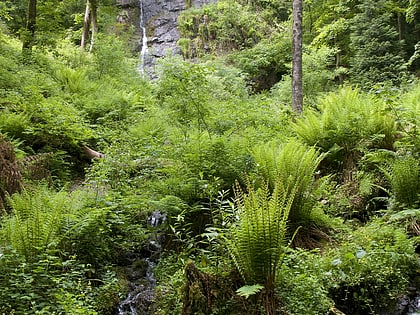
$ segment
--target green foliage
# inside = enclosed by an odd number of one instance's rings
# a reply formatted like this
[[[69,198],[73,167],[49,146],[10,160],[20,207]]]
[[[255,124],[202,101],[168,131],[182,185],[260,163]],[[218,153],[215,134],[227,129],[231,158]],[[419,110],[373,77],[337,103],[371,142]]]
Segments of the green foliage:
[[[331,296],[336,303],[337,307],[347,313],[354,313],[361,312],[365,314],[374,314],[378,311],[387,309],[390,304],[394,303],[399,294],[405,290],[411,275],[418,266],[417,258],[414,252],[413,240],[407,239],[404,231],[389,225],[385,225],[380,222],[373,222],[349,235],[348,239],[338,248],[329,251],[327,267],[329,271],[326,278]]]
[[[187,286],[204,308],[219,314],[257,312],[263,302],[270,314],[275,300],[284,302],[276,311],[294,314],[325,314],[333,304],[346,313],[373,313],[403,292],[408,279],[417,268],[413,245],[395,225],[402,225],[410,235],[419,235],[418,210],[406,208],[418,206],[418,159],[420,153],[418,85],[396,100],[394,92],[376,90],[376,98],[347,87],[319,98],[319,106],[292,123],[289,80],[290,44],[290,0],[225,0],[183,12],[178,20],[182,35],[178,43],[185,58],[194,58],[194,65],[175,57],[162,61],[158,80],[141,79],[126,42],[135,28],[115,24],[116,8],[111,0],[100,1],[99,18],[100,33],[91,54],[77,48],[83,23],[84,1],[38,0],[37,44],[30,57],[21,54],[21,42],[6,34],[17,34],[25,25],[27,0],[1,1],[0,7],[0,134],[15,144],[16,160],[8,153],[6,160],[26,167],[1,174],[0,183],[13,172],[31,179],[30,160],[47,155],[51,185],[68,184],[72,192],[58,192],[23,181],[25,192],[10,197],[10,215],[1,215],[0,284],[0,314],[114,314],[125,284],[117,280],[109,266],[127,265],[127,253],[144,253],[146,241],[166,236],[156,273],[158,284],[152,310],[156,314],[182,313],[182,298]],[[399,83],[405,57],[413,56],[408,66],[415,71],[418,18],[414,14],[418,1],[388,1],[370,2],[331,0],[306,0],[305,9],[304,87],[307,107],[315,105],[315,97],[333,89],[334,81],[344,82],[348,74],[365,89],[387,78]],[[319,231],[318,237],[332,238],[338,242],[317,252],[285,249],[292,225],[308,224],[333,228],[323,210],[335,215],[361,208],[376,194],[381,184],[395,200],[398,212],[388,211],[380,223],[370,224],[350,234],[348,224],[334,223],[337,230]],[[236,187],[237,204],[229,199],[233,182],[246,183],[245,174],[250,172],[254,187],[245,192]],[[89,161],[83,156],[79,142],[105,153],[105,159]],[[157,230],[146,223],[152,211],[164,211],[168,219]],[[249,286],[241,287],[248,301],[234,292],[244,284],[235,273],[227,274],[232,267],[227,250]],[[389,187],[374,167],[388,162],[391,154],[399,157],[389,164]],[[206,272],[190,269],[196,277],[189,284],[183,264],[191,258]],[[75,175],[82,180],[85,166],[87,174],[80,192],[70,180]],[[338,171],[342,177],[326,184]],[[393,30],[399,21],[399,35]],[[289,141],[296,133],[300,140]],[[222,234],[228,244],[220,242]],[[411,24],[404,23],[404,14]]]
[[[292,205],[296,190],[285,186],[283,180],[276,180],[272,194],[267,185],[255,191],[249,183],[246,195],[237,183],[235,190],[235,202],[238,220],[232,224],[226,237],[226,245],[234,263],[246,284],[252,285],[256,284],[265,286],[261,296],[265,310],[269,314],[275,314],[276,303],[274,297],[274,292],[278,270],[284,257],[286,250],[287,221]]]
[[[352,81],[359,84],[364,88],[370,88],[371,86],[380,82],[391,81],[395,84],[399,83],[403,77],[406,70],[404,66],[404,57],[402,53],[402,43],[396,28],[392,24],[392,16],[390,12],[386,10],[386,1],[383,0],[379,1],[362,1],[358,7],[360,11],[352,20],[352,27],[351,44],[354,51],[354,56],[351,61],[352,66],[351,71],[352,77]]]
[[[83,94],[88,93],[89,82],[89,78],[88,78],[86,69],[81,68],[75,69],[66,66],[62,66],[55,70],[54,74],[55,78],[62,87],[65,92],[74,94],[77,93]]]
[[[185,283],[183,266],[184,267],[185,262],[177,258],[180,256],[175,254],[173,255],[166,255],[160,258],[159,262],[154,271],[158,284],[155,291],[154,314],[159,315],[165,315],[169,313],[181,314],[182,306],[182,300],[181,289]]]
[[[257,92],[269,88],[280,80],[282,76],[289,73],[289,69],[287,65],[290,61],[291,39],[288,31],[289,25],[285,23],[281,25],[281,31],[274,34],[269,38],[263,39],[253,47],[228,55],[227,59],[248,75],[252,83],[250,83]]]
[[[300,249],[289,249],[284,259],[277,282],[276,289],[276,294],[281,298],[288,313],[292,315],[306,314],[311,315],[327,314],[333,302],[328,295],[328,290],[323,281],[326,272],[322,268],[322,264],[323,256],[317,251],[308,251]]]
[[[206,79],[206,75],[211,72],[211,69],[202,65],[193,64],[183,61],[168,60],[162,64],[162,70],[161,77],[157,91],[157,95],[158,99],[167,110],[171,118],[179,124],[183,131],[185,137],[187,137],[188,131],[192,126],[201,131],[208,129],[207,119],[210,110],[209,106],[209,102],[211,98],[210,89]]]
[[[248,90],[246,83],[246,74],[242,71],[234,66],[230,66],[225,64],[220,61],[212,61],[207,63],[214,71],[207,75],[207,79],[210,83],[213,88],[218,91],[218,97],[213,101],[218,101],[222,102],[225,106],[218,106],[221,111],[226,105],[227,102],[232,103],[236,103],[243,100],[247,100],[249,95]]]
[[[416,157],[420,157],[420,130],[418,127],[420,123],[420,101],[419,103],[420,95],[418,83],[414,83],[407,92],[402,94],[400,98],[394,105],[394,114],[397,118],[399,125],[400,133],[401,137],[396,141],[396,148],[400,151],[409,153]]]
[[[225,136],[215,136],[211,137],[207,134],[198,135],[194,133],[187,143],[182,146],[178,159],[184,163],[191,173],[191,176],[198,176],[202,179],[207,180],[213,180],[220,183],[218,187],[213,187],[217,190],[223,189],[229,189],[234,183],[236,179],[240,178],[251,169],[250,156],[244,143],[236,142],[234,138],[229,138]]]
[[[4,134],[9,136],[10,138],[21,139],[25,136],[24,134],[25,130],[29,123],[29,116],[25,113],[17,113],[13,112],[8,109],[4,109],[0,118],[0,132]]]
[[[302,118],[296,121],[294,125],[294,129],[299,137],[308,145],[317,147],[324,153],[328,153],[326,160],[330,163],[330,167],[345,173],[351,172],[364,151],[374,149],[392,149],[396,131],[395,121],[384,110],[385,105],[380,101],[376,100],[371,96],[349,87],[343,87],[338,92],[330,93],[320,99],[318,107],[319,111],[308,109],[304,114]]]
[[[333,65],[336,50],[323,46],[318,47],[310,46],[305,49],[302,56],[303,88],[306,105],[311,106],[315,103],[316,98],[322,93],[330,91],[334,85],[334,81],[343,69],[337,68]],[[278,99],[285,104],[290,104],[291,96],[291,79],[290,75],[284,75],[279,83],[273,86],[272,91],[274,98]],[[286,72],[290,74],[290,69]]]
[[[140,216],[125,209],[121,203],[118,215],[112,211],[116,206],[101,207],[103,200],[93,191],[75,191],[70,194],[63,191],[57,193],[44,186],[40,186],[31,191],[27,190],[20,194],[15,194],[10,198],[11,214],[2,218],[1,245],[0,268],[10,275],[0,279],[2,286],[11,286],[4,293],[9,295],[3,309],[19,311],[21,307],[29,312],[42,310],[64,315],[70,312],[77,314],[96,314],[97,309],[102,314],[106,314],[118,304],[120,288],[112,272],[100,272],[111,262],[120,262],[123,252],[136,247],[145,240],[145,229],[136,224],[130,215]],[[9,297],[22,297],[26,302],[21,306],[17,306]],[[93,289],[86,277],[95,275],[98,281]],[[125,226],[125,220],[130,221],[130,226]],[[11,272],[7,270],[21,270],[21,272]],[[25,281],[25,287],[18,284]],[[130,208],[126,200],[125,208]],[[15,286],[18,292],[13,291]]]
[[[16,160],[16,156],[13,143],[7,141],[0,135],[0,180],[0,208],[2,209],[6,208],[7,196],[12,194],[21,190],[22,186],[22,175],[19,169],[19,166]]]
[[[26,132],[36,145],[41,145],[51,147],[68,148],[72,145],[76,145],[79,141],[93,137],[92,131],[86,124],[83,117],[78,110],[68,103],[63,102],[59,99],[50,98],[41,103],[26,109],[31,115],[31,120],[37,122],[25,130]]]
[[[12,209],[12,213],[8,217],[3,219],[2,237],[4,242],[11,245],[19,254],[23,256],[29,261],[35,260],[41,253],[50,251],[53,252],[59,250],[61,242],[65,236],[69,215],[76,215],[80,205],[80,201],[67,195],[64,191],[56,193],[43,186],[41,186],[34,191],[25,190],[20,194],[15,194],[10,198],[9,203]]]
[[[97,39],[95,48],[93,52],[95,65],[94,70],[99,79],[103,79],[105,75],[111,77],[119,75],[127,75],[129,76],[134,74],[134,67],[130,68],[126,66],[129,59],[126,57],[128,54],[123,44],[119,39],[114,36],[101,35]],[[131,73],[127,71],[130,69]]]
[[[0,291],[0,298],[2,302],[0,305],[0,312],[7,314],[69,314],[70,308],[72,314],[97,314],[92,306],[93,304],[94,291],[85,277],[88,268],[71,258],[63,260],[57,256],[46,252],[40,253],[35,261],[27,261],[26,258],[8,247],[3,247],[0,259],[0,284],[3,288]]]
[[[1,45],[4,58],[0,60],[5,66],[0,68],[0,76],[8,79],[1,80],[0,87],[2,114],[0,120],[0,132],[4,134],[10,139],[17,139],[22,143],[21,147],[28,156],[38,153],[55,152],[52,165],[61,165],[62,171],[58,172],[51,170],[60,180],[68,180],[68,170],[72,168],[76,169],[80,166],[77,172],[81,172],[84,165],[80,164],[76,167],[72,162],[80,157],[79,141],[95,137],[91,126],[87,125],[84,113],[80,111],[73,105],[74,95],[66,99],[62,93],[66,90],[70,93],[80,92],[81,78],[78,82],[79,90],[74,85],[68,89],[64,85],[70,86],[75,81],[76,71],[72,71],[56,62],[52,57],[33,51],[31,63],[25,63],[19,56],[19,52],[14,46],[13,41],[8,39],[7,43]],[[67,81],[63,74],[67,70]],[[65,155],[70,153],[74,158]]]
[[[409,156],[407,157],[397,158],[392,162],[390,174],[388,174],[392,193],[396,208],[405,207],[410,208],[419,206],[420,178],[420,165],[418,160]]]
[[[401,210],[397,212],[393,213],[386,217],[387,223],[393,224],[394,226],[397,225],[400,227],[404,227],[408,235],[419,236],[420,234],[420,209],[408,209],[406,210]]]
[[[256,172],[261,175],[268,183],[270,190],[274,188],[276,182],[281,181],[283,187],[287,187],[289,195],[294,191],[294,196],[290,210],[289,219],[296,225],[302,224],[307,225],[311,220],[311,212],[314,205],[314,192],[316,188],[315,173],[323,157],[315,148],[307,146],[295,140],[291,140],[281,145],[277,145],[274,143],[267,143],[256,147],[253,151],[253,155],[256,165]]]
[[[254,295],[261,291],[264,287],[260,285],[256,284],[257,285],[251,285],[243,286],[236,291],[238,294],[239,295],[245,297],[246,299],[253,295]]]
[[[275,282],[277,270],[282,261],[286,247],[287,220],[293,201],[295,194],[295,190],[288,191],[288,187],[283,185],[283,181],[279,180],[275,182],[274,191],[271,194],[267,186],[255,190],[249,186],[247,193],[243,192],[241,188],[237,185],[235,189],[236,199],[235,199],[237,215],[239,219],[237,223],[233,224],[226,239],[230,254],[236,266],[247,284],[263,284],[267,291],[273,290]]]
[[[191,44],[191,40],[187,38],[180,38],[177,43],[177,44],[180,48],[184,58],[188,59],[192,57],[191,54],[192,49]]]
[[[209,50],[213,52],[220,52],[228,50],[235,50],[247,47],[251,47],[262,39],[268,32],[270,28],[269,24],[255,11],[252,6],[229,0],[220,1],[215,4],[210,4],[198,9],[195,8],[184,11],[178,19],[178,25],[182,36],[194,40],[194,46],[198,51],[198,55],[202,55],[202,51]]]

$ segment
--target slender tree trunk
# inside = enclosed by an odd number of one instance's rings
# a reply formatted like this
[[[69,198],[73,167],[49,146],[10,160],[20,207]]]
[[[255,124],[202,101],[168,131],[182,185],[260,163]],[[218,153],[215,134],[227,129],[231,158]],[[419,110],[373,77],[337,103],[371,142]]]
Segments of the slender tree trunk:
[[[401,42],[403,38],[402,23],[401,18],[401,14],[399,13],[397,13],[397,17],[398,29],[399,39]]]
[[[85,50],[89,37],[90,33],[90,44],[89,51],[91,52],[93,48],[96,38],[98,32],[97,17],[97,0],[86,0],[86,7],[85,12],[83,29],[81,41],[81,48]]]
[[[91,39],[89,51],[91,52],[93,49],[96,38],[97,32],[98,34],[97,15],[97,1],[95,0],[90,0],[91,10]]]
[[[86,6],[84,18],[84,22],[82,34],[81,43],[81,48],[84,49],[86,48],[86,44],[89,37],[90,26],[91,22],[91,15],[90,4],[89,0],[86,0]]]
[[[303,105],[303,96],[302,73],[302,22],[303,0],[293,0],[293,27],[292,60],[292,107],[293,111],[299,114],[302,113]]]
[[[27,21],[26,25],[26,29],[27,33],[23,39],[23,49],[26,50],[31,50],[35,43],[36,20],[37,12],[37,0],[29,0],[28,11]]]

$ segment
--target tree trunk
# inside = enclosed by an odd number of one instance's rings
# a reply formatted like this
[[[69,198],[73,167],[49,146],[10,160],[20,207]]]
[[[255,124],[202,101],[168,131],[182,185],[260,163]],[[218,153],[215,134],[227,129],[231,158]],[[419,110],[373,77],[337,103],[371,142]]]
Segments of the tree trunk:
[[[26,29],[27,33],[23,39],[23,49],[26,50],[31,50],[35,43],[36,20],[37,10],[37,0],[29,0],[28,11],[27,21],[26,25]]]
[[[91,52],[93,48],[98,30],[97,21],[97,0],[86,0],[86,6],[84,19],[84,23],[81,41],[81,48],[85,50],[89,37],[90,33],[90,44],[89,51]]]
[[[294,112],[299,114],[302,113],[303,105],[303,97],[302,74],[302,15],[303,7],[302,0],[293,0],[293,27],[292,60],[292,108]]]
[[[98,31],[97,18],[97,1],[95,0],[90,0],[91,10],[91,39],[89,51],[91,52],[93,49],[96,38],[96,35]]]
[[[90,4],[89,0],[86,0],[86,6],[84,18],[84,22],[82,34],[81,43],[81,48],[84,49],[86,48],[86,44],[89,37],[89,33],[91,21]]]

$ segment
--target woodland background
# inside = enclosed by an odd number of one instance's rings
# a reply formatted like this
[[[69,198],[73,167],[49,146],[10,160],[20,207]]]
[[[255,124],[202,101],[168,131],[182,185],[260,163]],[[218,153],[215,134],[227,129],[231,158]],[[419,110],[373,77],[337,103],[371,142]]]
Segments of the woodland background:
[[[138,26],[117,19],[123,8],[112,1],[52,0],[0,1],[0,273],[0,314],[117,314],[134,281],[147,276],[148,268],[153,261],[153,287],[149,296],[133,302],[141,314],[406,314],[418,311],[419,292],[418,237],[420,233],[419,191],[420,136],[419,39],[419,0],[303,0],[303,114],[296,114],[291,107],[291,1],[253,0],[223,0],[197,8],[188,1],[178,20],[180,54],[159,59],[151,79],[139,71]],[[92,159],[86,148],[93,148],[105,156]],[[150,36],[154,30],[146,26]]]

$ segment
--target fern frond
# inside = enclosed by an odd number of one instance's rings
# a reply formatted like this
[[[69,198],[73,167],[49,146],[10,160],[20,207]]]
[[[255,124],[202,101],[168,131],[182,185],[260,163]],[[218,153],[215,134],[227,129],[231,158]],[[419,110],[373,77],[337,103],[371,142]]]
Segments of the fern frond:
[[[29,260],[33,259],[39,254],[48,250],[58,250],[61,242],[75,226],[83,224],[84,220],[88,220],[92,217],[83,203],[83,195],[76,198],[63,191],[57,192],[50,190],[48,187],[40,185],[34,191],[26,190],[19,194],[15,194],[9,198],[9,202],[12,208],[12,213],[4,219],[4,225],[3,229],[6,241],[16,250],[23,255]]]
[[[246,283],[260,283],[271,288],[274,284],[277,268],[285,250],[285,244],[287,228],[287,221],[296,191],[295,188],[290,189],[284,186],[284,180],[278,179],[275,183],[273,193],[269,190],[268,183],[255,190],[248,182],[247,194],[237,185],[235,185],[236,207],[237,214],[239,218],[237,225],[232,226],[227,244],[229,251],[235,265]]]
[[[394,195],[395,200],[398,204],[403,205],[410,207],[414,206],[418,204],[420,200],[419,196],[420,188],[420,164],[418,160],[413,157],[404,157],[396,160],[392,164],[390,180],[392,191]]]
[[[268,181],[271,191],[276,184],[276,181],[281,180],[283,188],[290,194],[294,188],[296,190],[291,209],[290,218],[293,221],[304,221],[309,219],[313,203],[311,192],[315,186],[315,173],[324,156],[317,151],[314,147],[309,147],[295,140],[288,140],[290,141],[281,145],[277,145],[270,143],[256,147],[253,152],[254,158],[258,166],[257,171]]]

